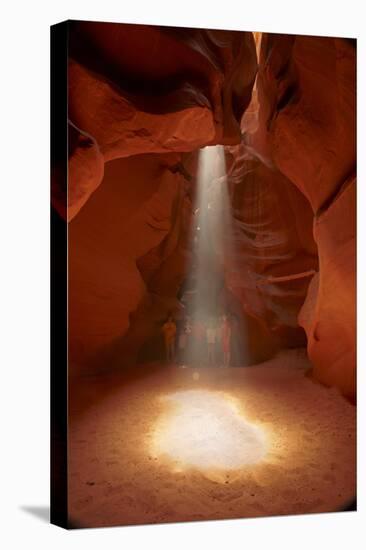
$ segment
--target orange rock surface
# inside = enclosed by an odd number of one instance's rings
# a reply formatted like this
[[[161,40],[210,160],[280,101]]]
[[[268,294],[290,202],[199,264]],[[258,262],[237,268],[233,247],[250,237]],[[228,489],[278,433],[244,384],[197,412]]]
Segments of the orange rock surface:
[[[194,151],[207,144],[222,143],[238,143],[240,139],[240,119],[250,101],[257,65],[254,40],[250,32],[213,31],[106,23],[70,22],[68,83],[69,89],[69,117],[72,123],[71,138],[75,127],[79,128],[82,135],[87,135],[93,144],[87,150],[78,148],[70,154],[71,175],[69,184],[68,215],[70,220],[79,211],[102,180],[101,158],[104,162],[137,154]],[[55,194],[63,184],[56,177]]]
[[[355,193],[356,177],[355,128],[355,42],[338,38],[217,31],[114,24],[72,22],[70,30],[69,67],[69,107],[70,129],[68,201],[65,212],[66,192],[56,171],[53,175],[52,205],[69,223],[69,357],[74,367],[97,369],[142,361],[147,349],[159,351],[159,326],[169,311],[180,312],[179,292],[191,262],[191,225],[196,183],[198,150],[207,145],[224,144],[229,187],[235,222],[235,247],[224,271],[226,303],[246,321],[254,345],[272,355],[280,348],[306,345],[316,380],[337,388],[353,399],[355,392]]]
[[[323,383],[336,386],[347,396],[353,397],[355,393],[355,171],[356,162],[355,136],[355,99],[356,54],[354,41],[345,39],[297,36],[263,35],[261,42],[259,70],[257,82],[258,125],[245,137],[247,151],[278,170],[301,191],[308,200],[314,214],[314,234],[319,256],[319,273],[315,275],[298,320],[307,332],[309,357],[312,362],[314,376]]]

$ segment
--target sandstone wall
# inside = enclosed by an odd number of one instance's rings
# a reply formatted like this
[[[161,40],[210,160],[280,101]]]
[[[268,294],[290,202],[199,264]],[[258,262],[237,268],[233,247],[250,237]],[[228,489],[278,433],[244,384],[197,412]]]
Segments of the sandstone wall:
[[[157,346],[160,324],[169,311],[179,312],[181,306],[177,297],[191,260],[191,223],[197,172],[197,151],[205,145],[224,144],[234,223],[234,247],[225,267],[225,300],[246,325],[252,341],[270,357],[280,347],[307,345],[315,379],[337,387],[347,396],[355,395],[355,197],[356,175],[355,133],[355,45],[352,40],[317,37],[275,35],[241,32],[74,22],[70,23],[69,74],[69,177],[67,194],[55,166],[52,181],[52,205],[69,222],[69,352],[71,362],[81,368],[102,369],[106,366],[137,362],[145,345]]]

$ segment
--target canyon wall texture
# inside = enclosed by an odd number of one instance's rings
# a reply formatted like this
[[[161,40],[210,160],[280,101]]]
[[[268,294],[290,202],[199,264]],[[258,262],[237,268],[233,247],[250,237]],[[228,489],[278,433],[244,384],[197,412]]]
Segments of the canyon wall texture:
[[[107,23],[70,22],[69,43],[69,115],[72,131],[88,137],[88,144],[84,138],[70,148],[72,168],[68,184],[68,219],[71,220],[102,181],[103,174],[99,166],[100,154],[105,162],[138,154],[192,151],[209,144],[222,143],[238,143],[240,139],[240,119],[250,101],[252,88],[257,68],[254,40],[251,33],[244,32],[200,30]],[[62,181],[54,180],[53,204],[56,209],[62,209],[56,197],[65,195]],[[82,178],[90,172],[94,172],[94,177]]]
[[[113,357],[122,365],[126,357],[116,351],[130,325],[130,314],[140,309],[145,309],[144,324],[151,327],[157,309],[159,322],[166,316],[169,308],[176,305],[180,279],[175,283],[176,277],[174,270],[185,273],[181,263],[184,252],[180,227],[184,218],[184,181],[181,175],[172,173],[154,155],[121,159],[107,164],[103,183],[69,225],[69,350],[71,359],[77,364],[89,364],[96,368],[108,366]],[[164,266],[172,256],[175,260],[168,283],[161,294],[153,278],[159,274],[164,275]],[[130,336],[129,345],[136,354],[144,339],[135,342]],[[141,323],[137,323],[139,331],[143,330]]]
[[[161,356],[161,324],[170,311],[178,315],[182,305],[177,298],[191,255],[191,221],[194,180],[182,164],[183,156],[208,144],[223,143],[239,143],[241,138],[240,121],[249,101],[258,66],[252,33],[151,27],[147,26],[72,22],[70,29],[69,88],[69,115],[70,121],[68,199],[67,213],[62,211],[66,191],[55,177],[52,196],[54,209],[69,221],[69,353],[71,363],[83,369],[99,370],[134,363],[148,343]]]
[[[306,345],[305,333],[299,326],[297,316],[306,296],[309,282],[318,268],[317,248],[312,233],[313,215],[307,200],[285,176],[278,171],[268,167],[257,159],[246,155],[244,146],[237,146],[233,152],[235,160],[228,174],[228,181],[232,188],[232,200],[235,234],[232,261],[228,263],[226,271],[226,284],[233,294],[238,297],[245,312],[260,323],[264,330],[261,345],[266,347],[265,341],[273,343],[268,349]]]
[[[306,330],[309,356],[314,367],[313,374],[321,382],[338,387],[346,396],[355,396],[356,372],[355,249],[356,215],[355,205],[356,167],[356,50],[354,41],[345,39],[298,36],[262,35],[260,47],[258,76],[251,106],[242,121],[246,151],[274,170],[278,171],[299,189],[310,205],[313,213],[313,233],[319,256],[319,268],[312,278],[304,305],[299,312],[298,321]],[[299,210],[298,215],[302,224],[302,214]]]
[[[241,331],[247,330],[254,359],[272,356],[280,348],[307,345],[315,380],[338,388],[351,399],[355,394],[355,199],[356,177],[355,130],[355,42],[345,39],[189,29],[97,23],[71,22],[69,56],[69,168],[67,193],[55,169],[52,181],[52,206],[69,223],[69,357],[76,370],[86,372],[133,364],[145,358],[146,348],[159,357],[160,327],[169,312],[181,315],[180,291],[192,262],[192,220],[197,171],[198,150],[207,145],[224,145],[233,218],[233,247],[224,269],[225,299],[232,312],[242,320]]]

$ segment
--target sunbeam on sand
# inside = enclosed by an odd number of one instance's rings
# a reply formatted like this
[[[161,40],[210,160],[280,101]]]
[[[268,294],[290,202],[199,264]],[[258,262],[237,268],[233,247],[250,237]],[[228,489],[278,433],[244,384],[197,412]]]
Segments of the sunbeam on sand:
[[[265,434],[262,430],[245,419],[233,398],[221,392],[215,392],[204,390],[190,390],[165,395],[162,399],[167,405],[167,412],[158,422],[152,442],[152,453],[160,457],[167,456],[179,467],[194,467],[204,472],[212,470],[216,471],[216,475],[222,474],[228,470],[233,470],[260,462],[265,456],[267,447]]]

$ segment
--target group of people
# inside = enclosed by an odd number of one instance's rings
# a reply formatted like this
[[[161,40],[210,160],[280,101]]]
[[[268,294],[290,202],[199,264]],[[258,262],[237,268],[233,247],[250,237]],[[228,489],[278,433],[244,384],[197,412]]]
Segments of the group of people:
[[[206,364],[210,366],[222,366],[226,367],[230,366],[231,354],[232,324],[228,315],[224,314],[219,318],[212,317],[206,320],[198,317],[192,319],[188,317],[182,321],[177,325],[173,317],[169,317],[162,327],[167,362],[173,363],[177,360],[183,366]]]

